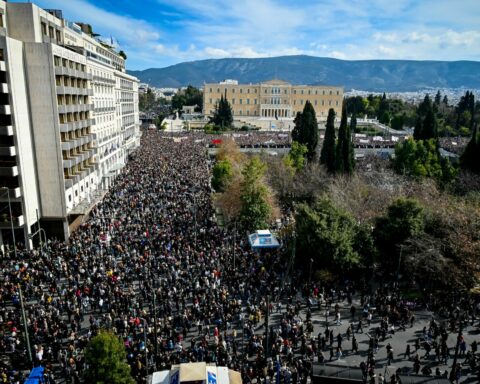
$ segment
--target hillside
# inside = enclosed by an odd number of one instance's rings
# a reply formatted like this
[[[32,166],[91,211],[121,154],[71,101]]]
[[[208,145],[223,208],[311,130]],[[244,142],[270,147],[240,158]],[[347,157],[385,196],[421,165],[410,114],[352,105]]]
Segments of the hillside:
[[[215,59],[186,62],[163,68],[153,68],[140,71],[128,71],[133,75],[153,86],[160,87],[179,87],[189,85],[200,86],[206,82],[216,82],[226,79],[235,79],[242,83],[254,83],[277,78],[296,84],[319,85],[323,84],[344,86],[346,90],[355,89],[392,92],[422,90],[426,88],[459,88],[480,89],[480,62],[468,61],[457,61],[453,62],[441,61],[376,60],[349,61],[336,59],[307,56],[284,56],[280,57],[245,59],[239,58]]]

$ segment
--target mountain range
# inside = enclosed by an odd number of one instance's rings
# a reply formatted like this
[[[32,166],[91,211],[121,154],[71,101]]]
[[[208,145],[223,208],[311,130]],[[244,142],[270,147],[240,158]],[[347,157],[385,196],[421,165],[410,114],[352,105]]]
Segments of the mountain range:
[[[343,86],[346,91],[353,89],[380,92],[397,92],[416,91],[432,88],[457,88],[480,89],[480,61],[424,61],[402,60],[365,60],[351,61],[329,58],[300,55],[263,58],[236,58],[214,59],[186,62],[163,68],[154,68],[138,71],[128,71],[141,81],[155,87],[180,87],[190,85],[199,87],[206,83],[212,83],[232,78],[242,83],[257,83],[275,78],[284,80],[294,84],[317,85],[334,85]]]

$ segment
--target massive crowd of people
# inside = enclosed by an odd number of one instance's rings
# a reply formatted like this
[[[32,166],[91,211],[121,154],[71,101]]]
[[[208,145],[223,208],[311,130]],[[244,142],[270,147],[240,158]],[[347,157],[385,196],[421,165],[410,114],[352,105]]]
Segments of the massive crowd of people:
[[[314,363],[340,358],[347,351],[342,339],[352,337],[351,353],[359,353],[354,335],[370,325],[373,306],[382,323],[372,340],[384,338],[392,332],[392,325],[403,327],[415,319],[407,303],[387,290],[380,290],[371,296],[363,295],[357,314],[352,300],[356,292],[353,283],[344,284],[341,290],[314,284],[308,290],[304,281],[287,278],[282,259],[274,252],[256,253],[250,250],[245,236],[217,227],[211,201],[210,172],[205,143],[194,136],[175,141],[154,131],[144,132],[141,147],[99,205],[94,208],[86,222],[65,243],[51,239],[42,249],[7,251],[1,259],[0,314],[1,333],[0,352],[3,358],[0,383],[22,383],[20,365],[29,360],[21,334],[23,329],[18,286],[22,287],[34,364],[45,366],[47,382],[81,383],[86,368],[84,350],[88,342],[101,329],[109,329],[123,339],[132,374],[141,383],[147,374],[183,362],[203,361],[225,365],[242,373],[243,382],[271,381],[278,374],[285,384],[306,383]],[[335,336],[329,324],[340,323],[347,304],[356,325]],[[326,318],[325,331],[315,334],[312,316],[315,311]],[[432,324],[431,338],[440,340],[447,328]],[[366,378],[372,365],[370,359],[364,367]],[[265,316],[268,310],[271,327],[266,328]],[[301,297],[310,297],[312,301],[303,301]]]

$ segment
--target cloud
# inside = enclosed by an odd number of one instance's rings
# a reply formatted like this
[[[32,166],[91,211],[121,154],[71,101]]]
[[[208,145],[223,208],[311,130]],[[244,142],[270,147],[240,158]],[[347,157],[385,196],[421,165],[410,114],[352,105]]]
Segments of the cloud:
[[[461,7],[448,0],[370,0],[366,8],[363,0],[315,0],[304,2],[297,0],[244,0],[240,1],[220,0],[150,0],[142,2],[143,10],[135,10],[135,16],[128,15],[122,9],[126,2],[116,2],[117,6],[110,11],[102,9],[102,5],[113,1],[99,0],[36,0],[45,8],[61,8],[68,20],[90,22],[95,30],[107,37],[111,35],[116,38],[128,55],[127,65],[140,69],[165,66],[180,62],[210,58],[237,57],[251,58],[301,54],[333,57],[341,59],[436,59],[441,60],[480,59],[480,30],[478,24],[478,0],[462,0]]]

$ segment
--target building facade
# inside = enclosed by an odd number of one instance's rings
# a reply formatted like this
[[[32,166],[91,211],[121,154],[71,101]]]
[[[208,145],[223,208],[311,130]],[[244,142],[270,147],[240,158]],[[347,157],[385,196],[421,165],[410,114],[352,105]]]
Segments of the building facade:
[[[138,90],[138,79],[125,74],[125,60],[112,49],[83,31],[80,26],[63,19],[60,11],[46,11],[31,3],[6,3],[0,0],[0,80],[3,81],[0,100],[0,148],[0,212],[12,211],[12,215],[0,216],[0,244],[13,243],[12,226],[16,241],[31,246],[31,235],[38,234],[40,228],[50,236],[65,239],[101,197],[125,163],[129,152],[139,145],[139,129],[138,108],[129,104],[128,113],[121,107],[123,103],[117,90],[121,81],[129,81],[133,93]],[[120,121],[128,117],[130,125],[122,125]],[[138,104],[138,96],[132,95],[131,99]]]
[[[212,116],[217,103],[222,95],[227,98],[231,106],[234,118],[241,119],[249,118],[286,119],[293,119],[297,113],[302,111],[307,100],[311,102],[315,110],[318,119],[323,120],[327,118],[329,109],[333,108],[340,117],[343,98],[343,87],[294,85],[280,80],[273,80],[257,84],[239,84],[235,81],[230,80],[223,82],[204,85],[203,111],[206,116]]]

